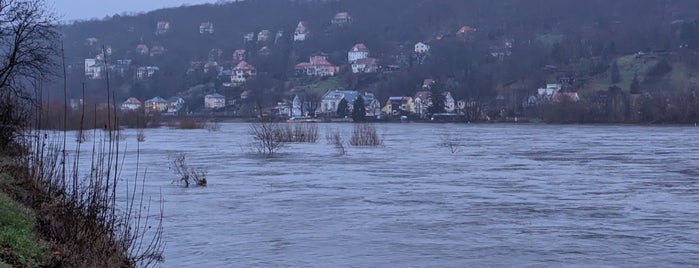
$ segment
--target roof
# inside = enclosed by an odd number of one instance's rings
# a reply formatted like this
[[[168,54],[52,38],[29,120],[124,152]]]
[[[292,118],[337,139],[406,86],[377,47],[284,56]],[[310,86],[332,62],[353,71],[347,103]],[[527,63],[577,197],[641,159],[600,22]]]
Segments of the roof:
[[[305,69],[310,65],[312,65],[308,62],[304,62],[297,64],[295,67],[295,69]]]
[[[464,26],[460,28],[457,32],[457,34],[465,34],[476,30],[476,29],[469,26]]]
[[[134,97],[131,97],[127,99],[124,103],[125,104],[141,104],[140,100],[138,100],[138,99]]]
[[[256,68],[252,65],[249,64],[244,60],[239,63],[238,64],[234,69],[235,70],[256,70]]]
[[[150,103],[166,103],[168,102],[164,99],[158,96],[156,97],[155,97],[151,99],[145,101],[145,102]]]
[[[209,94],[204,97],[206,98],[224,98],[226,97],[222,95],[217,93],[212,93],[214,94]]]
[[[368,48],[362,43],[359,43],[352,47],[353,48],[349,51],[354,52],[369,52]]]
[[[433,79],[427,78],[429,79],[424,79],[423,83],[423,87],[429,87],[434,84],[435,84],[435,80]]]
[[[351,18],[350,14],[347,12],[338,12],[334,17],[335,20],[342,20]]]
[[[337,90],[331,90],[329,91],[324,95],[322,99],[325,100],[338,100],[344,99],[348,102],[350,103],[357,99],[357,97],[361,94],[357,91],[353,90],[335,89]]]
[[[323,65],[327,66],[332,65],[328,60],[327,62],[327,58],[323,56],[312,56],[310,59],[310,64],[313,65]]]

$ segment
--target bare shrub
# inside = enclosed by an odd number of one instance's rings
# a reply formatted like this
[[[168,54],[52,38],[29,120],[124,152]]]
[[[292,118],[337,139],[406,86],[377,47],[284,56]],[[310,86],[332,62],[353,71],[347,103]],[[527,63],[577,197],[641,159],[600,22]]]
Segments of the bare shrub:
[[[328,143],[334,146],[337,151],[339,155],[345,155],[346,151],[343,138],[341,134],[338,130],[331,130],[333,131],[328,131],[326,134],[326,139]]]
[[[452,154],[455,154],[459,152],[464,145],[462,139],[458,137],[452,135],[448,132],[446,132],[441,136],[441,140],[440,145],[441,146],[448,149]]]
[[[206,129],[210,132],[215,132],[220,131],[221,127],[221,125],[217,122],[213,121],[215,122],[207,122],[205,126]]]
[[[383,143],[381,139],[377,133],[375,126],[372,124],[355,124],[350,140],[350,144],[354,146],[365,146],[369,147],[382,145]]]
[[[249,127],[249,131],[253,139],[253,141],[251,145],[258,153],[263,154],[269,157],[273,156],[276,152],[285,146],[287,142],[283,138],[286,132],[279,123],[266,121],[262,122],[251,123]]]
[[[144,129],[138,129],[137,131],[137,135],[136,135],[138,143],[139,142],[144,142],[145,140],[145,136]]]
[[[181,184],[185,187],[189,187],[191,183],[199,186],[207,186],[206,174],[206,170],[199,168],[193,168],[189,166],[186,162],[186,155],[183,151],[170,156],[171,164],[170,169],[174,171],[179,178],[174,180],[173,183]]]
[[[318,134],[318,128],[317,124],[307,123],[288,123],[284,124],[279,124],[278,130],[277,137],[280,141],[287,143],[313,143],[317,142]]]
[[[206,125],[206,123],[204,122],[199,121],[195,119],[190,116],[186,116],[182,118],[178,121],[177,128],[180,129],[203,129]]]

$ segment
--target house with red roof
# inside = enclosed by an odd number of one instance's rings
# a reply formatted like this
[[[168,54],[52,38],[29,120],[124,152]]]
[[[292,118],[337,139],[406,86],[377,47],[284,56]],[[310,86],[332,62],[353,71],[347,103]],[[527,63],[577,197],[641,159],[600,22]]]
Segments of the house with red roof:
[[[231,77],[231,81],[236,84],[241,84],[245,83],[246,80],[257,75],[257,71],[255,67],[245,61],[241,61],[233,70],[232,76]]]
[[[333,65],[328,61],[326,57],[322,56],[313,56],[309,58],[309,62],[305,62],[297,64],[295,68],[298,74],[305,74],[309,76],[319,76],[324,77],[329,76],[333,76],[339,72],[339,67]]]

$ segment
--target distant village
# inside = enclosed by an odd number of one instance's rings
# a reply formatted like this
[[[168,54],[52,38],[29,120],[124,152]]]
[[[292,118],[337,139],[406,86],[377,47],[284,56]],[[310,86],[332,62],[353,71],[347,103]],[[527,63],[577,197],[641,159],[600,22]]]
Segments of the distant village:
[[[164,115],[205,114],[215,114],[231,116],[244,116],[227,108],[249,99],[250,91],[244,89],[245,83],[259,74],[257,68],[246,61],[251,52],[263,57],[272,53],[271,48],[265,44],[275,43],[285,35],[284,31],[262,30],[258,32],[249,32],[242,37],[245,43],[256,43],[262,47],[254,52],[236,48],[230,58],[231,65],[227,67],[219,62],[223,53],[221,49],[211,49],[208,61],[192,61],[188,67],[189,72],[199,69],[207,73],[216,73],[223,87],[242,87],[241,94],[234,96],[228,96],[215,92],[205,95],[201,100],[194,100],[203,103],[203,109],[189,109],[193,106],[202,107],[201,105],[192,105],[179,96],[171,96],[167,98],[156,96],[146,100],[130,97],[121,103],[120,110],[127,112],[142,111],[148,114],[156,113]],[[349,112],[354,109],[353,104],[359,96],[364,100],[365,116],[370,119],[413,119],[434,120],[434,112],[429,113],[429,107],[433,106],[432,97],[433,90],[438,81],[428,78],[423,81],[422,85],[416,85],[417,90],[410,96],[393,96],[380,100],[373,93],[341,88],[328,88],[320,99],[314,99],[303,92],[291,96],[278,102],[274,107],[259,107],[260,111],[254,115],[288,119],[323,118],[343,117],[348,115],[343,111],[338,111],[342,101],[346,102]],[[382,59],[372,57],[370,48],[363,43],[355,43],[347,52],[345,67],[333,63],[322,53],[317,53],[309,58],[307,62],[299,62],[294,67],[294,74],[298,77],[333,77],[345,70],[357,75],[390,72],[401,67],[397,65],[381,65]],[[104,80],[108,74],[120,77],[127,77],[132,74],[135,81],[148,80],[161,70],[158,66],[131,66],[132,60],[128,59],[106,60],[112,53],[112,47],[106,46],[97,56],[84,60],[85,78],[92,80]],[[454,99],[451,92],[440,90],[443,110],[438,113],[441,118],[456,118],[475,108],[477,114],[470,116],[478,120],[487,120],[491,119],[472,101]],[[565,91],[563,84],[547,84],[538,90],[538,94],[528,97],[521,105],[526,106],[534,106],[543,102],[579,101],[578,93]],[[158,45],[139,44],[134,48],[138,55],[154,57],[165,54],[168,48]],[[411,55],[417,64],[424,62],[430,55],[431,48],[427,41],[415,43]],[[501,60],[510,55],[514,40],[505,38],[500,46],[491,46],[490,56]],[[307,21],[299,21],[293,34],[293,42],[303,42],[313,35]],[[344,27],[354,23],[350,12],[340,12],[330,19],[331,27]],[[465,39],[478,29],[463,25],[453,33],[454,37]],[[168,21],[157,21],[155,35],[163,35],[173,30]],[[214,34],[214,24],[210,22],[202,22],[199,27],[199,35]],[[90,44],[99,42],[96,38],[87,38],[86,43]]]

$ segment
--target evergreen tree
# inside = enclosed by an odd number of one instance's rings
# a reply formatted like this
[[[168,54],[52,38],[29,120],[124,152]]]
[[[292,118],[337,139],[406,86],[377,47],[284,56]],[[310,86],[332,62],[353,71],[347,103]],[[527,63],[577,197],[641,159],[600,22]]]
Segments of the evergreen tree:
[[[364,99],[360,94],[353,103],[353,105],[352,118],[354,122],[364,122],[366,118],[366,110],[364,100]]]
[[[336,114],[338,117],[343,118],[349,115],[349,108],[347,100],[344,97],[338,104]]]
[[[630,85],[629,90],[631,94],[641,94],[640,83],[637,75],[634,75],[634,77]]]
[[[436,85],[434,85],[430,91],[431,91],[431,95],[430,100],[431,98],[431,103],[429,107],[428,108],[428,112],[430,115],[440,113],[444,113],[446,110],[445,104],[446,100],[446,97],[440,87]]]
[[[614,84],[621,82],[620,74],[618,65],[616,61],[617,60],[614,60],[611,65],[610,75],[611,83]]]

